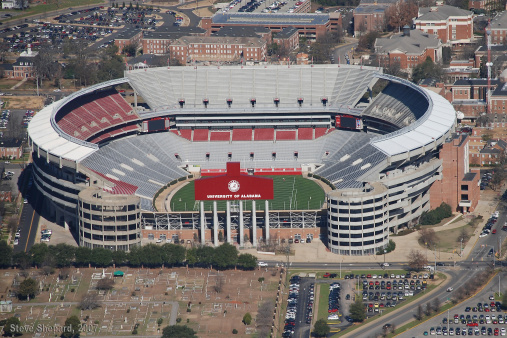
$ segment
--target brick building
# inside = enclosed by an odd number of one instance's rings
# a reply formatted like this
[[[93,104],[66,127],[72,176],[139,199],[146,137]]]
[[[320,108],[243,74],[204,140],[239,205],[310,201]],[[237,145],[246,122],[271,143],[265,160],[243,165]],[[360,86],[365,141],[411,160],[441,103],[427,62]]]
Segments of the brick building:
[[[471,9],[489,11],[497,8],[500,2],[499,0],[469,0],[469,3],[468,8]]]
[[[490,112],[493,114],[506,114],[507,112],[507,108],[506,110],[507,104],[507,83],[499,83],[499,84],[493,92],[492,90],[492,92],[490,100],[491,107]]]
[[[184,36],[206,36],[206,31],[198,27],[185,27],[163,26],[155,31],[145,31],[143,34],[142,41],[143,53],[148,54],[160,55],[169,53],[169,47],[172,42]]]
[[[132,27],[124,30],[115,37],[114,43],[118,47],[118,51],[120,54],[125,46],[129,45],[133,45],[137,47],[141,46],[141,41],[143,37],[143,33],[141,29]]]
[[[183,64],[193,61],[225,61],[227,62],[243,60],[256,62],[265,60],[267,53],[267,42],[259,38],[239,37],[222,37],[212,36],[206,37],[188,36],[179,39],[175,41],[169,46],[171,58],[177,59]]]
[[[22,144],[22,140],[16,139],[12,139],[8,140],[4,140],[0,141],[0,156],[3,158],[12,159],[16,159],[21,158],[23,153]]]
[[[378,4],[361,4],[353,10],[354,26],[354,34],[357,36],[362,35],[361,34],[373,31],[377,31],[382,32],[385,28],[385,11],[392,5],[389,3]]]
[[[299,48],[299,35],[298,30],[294,27],[286,27],[281,31],[276,33],[273,37],[273,42],[280,46],[283,46],[286,50],[291,51]]]
[[[438,5],[428,8],[420,8],[418,18],[414,20],[417,29],[427,33],[436,35],[444,44],[470,43],[473,39],[473,12],[446,5]]]
[[[507,44],[507,11],[503,11],[498,14],[491,22],[491,42],[494,44]]]
[[[400,64],[401,69],[411,72],[411,69],[423,62],[429,57],[436,62],[442,59],[442,43],[437,37],[417,30],[410,30],[406,25],[402,33],[393,35],[388,38],[377,38],[374,47],[381,66],[386,67],[396,62]]]
[[[464,115],[464,119],[475,121],[481,114],[486,112],[487,108],[486,103],[486,99],[487,79],[473,78],[468,78],[466,79],[460,79],[449,85],[445,85],[445,95],[446,99],[451,102],[456,111],[462,112]],[[494,79],[491,80],[491,85],[493,89],[497,88],[501,81]]]
[[[234,26],[238,27],[243,26],[258,26],[268,28],[274,33],[279,32],[285,28],[292,26],[298,30],[300,37],[304,37],[311,41],[315,41],[319,37],[324,35],[335,27],[339,27],[338,23],[342,16],[326,14],[314,14],[272,13],[217,13],[211,17],[201,19],[201,27],[207,30],[209,35],[213,34],[222,28]]]
[[[443,202],[449,204],[453,211],[473,212],[478,203],[480,196],[480,192],[479,183],[480,175],[469,170],[469,140],[467,134],[458,135],[454,134],[446,143],[444,143],[439,153],[439,157],[442,161],[442,172],[441,179],[434,182],[430,189],[430,202],[431,208],[436,208]]]

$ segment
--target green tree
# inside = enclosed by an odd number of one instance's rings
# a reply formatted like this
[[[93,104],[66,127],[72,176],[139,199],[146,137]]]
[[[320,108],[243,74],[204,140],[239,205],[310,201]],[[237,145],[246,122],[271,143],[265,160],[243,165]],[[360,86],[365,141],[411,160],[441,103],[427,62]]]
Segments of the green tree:
[[[366,317],[366,309],[364,304],[361,299],[357,297],[355,302],[351,304],[349,309],[350,315],[351,318],[356,322],[363,322]]]
[[[62,331],[61,337],[66,338],[79,338],[80,336],[80,329],[81,323],[79,319],[76,315],[74,315],[66,319],[65,324],[65,329],[63,333]]]
[[[0,241],[0,268],[6,268],[11,266],[12,262],[12,256],[13,252],[12,247],[9,246],[5,240],[1,240],[3,241]]]
[[[163,263],[168,266],[172,266],[183,263],[185,259],[185,257],[186,251],[184,247],[180,245],[170,244],[167,243],[163,245],[162,244],[161,249]]]
[[[250,254],[239,254],[237,263],[240,268],[247,270],[255,269],[257,265],[257,257],[254,256]]]
[[[324,319],[320,319],[315,323],[314,332],[315,337],[327,337],[330,331],[330,328],[326,321]]]
[[[30,257],[31,255],[31,260],[33,264],[39,267],[41,267],[46,260],[49,250],[48,246],[44,243],[38,243],[33,245],[29,251]]]
[[[38,289],[38,285],[37,281],[31,278],[28,278],[21,282],[18,288],[17,295],[19,299],[24,300],[28,298],[28,297],[33,298],[34,298],[37,293]]]
[[[138,47],[134,44],[128,44],[123,47],[122,54],[124,54],[127,56],[132,57],[136,56],[137,48]]]
[[[251,314],[247,312],[244,316],[242,320],[242,322],[246,325],[250,325],[252,320],[252,318]]]
[[[164,262],[161,247],[154,244],[148,244],[148,245],[141,247],[140,251],[141,255],[140,259],[142,264],[149,267],[158,267],[162,266],[163,262]]]
[[[74,255],[76,248],[66,244],[60,243],[61,244],[53,245],[49,246],[49,256],[51,256],[55,263],[57,267],[61,268],[62,267],[69,267],[74,260],[75,256]]]
[[[31,258],[26,252],[22,251],[16,253],[12,255],[12,261],[13,265],[17,266],[21,269],[26,269],[30,267],[31,265]]]
[[[103,267],[110,266],[112,263],[112,253],[110,250],[103,248],[96,248],[92,250],[91,258],[91,262],[94,266],[99,267]]]
[[[379,32],[375,31],[373,31],[366,34],[361,35],[359,39],[358,45],[358,49],[365,51],[369,51],[373,50],[375,43],[376,39],[380,36]]]
[[[75,252],[75,264],[78,266],[87,266],[91,263],[92,251],[90,248],[82,247],[78,247]]]
[[[190,328],[185,325],[171,325],[173,326],[168,326],[163,329],[162,338],[197,338],[196,333],[193,329]]]
[[[126,252],[121,250],[117,250],[112,252],[112,257],[113,263],[117,265],[118,266],[125,264],[126,261],[127,263],[127,254]]]
[[[236,247],[228,243],[225,243],[214,249],[215,253],[213,259],[213,265],[218,268],[222,269],[235,266],[238,260],[238,251]]]
[[[19,329],[21,327],[21,323],[18,317],[11,317],[6,320],[3,330],[5,336],[10,336],[8,337],[22,335],[22,334]]]
[[[442,67],[436,63],[428,56],[424,62],[418,65],[413,69],[412,76],[412,81],[417,84],[420,80],[428,78],[432,78],[437,80],[441,80],[443,75]]]

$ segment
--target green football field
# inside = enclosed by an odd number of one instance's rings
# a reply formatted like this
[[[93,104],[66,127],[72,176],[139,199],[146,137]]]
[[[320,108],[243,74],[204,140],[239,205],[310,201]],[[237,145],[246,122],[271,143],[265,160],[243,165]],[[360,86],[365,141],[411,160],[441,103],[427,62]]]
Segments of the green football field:
[[[325,200],[325,195],[323,190],[318,184],[311,180],[298,176],[261,176],[272,178],[274,182],[274,199],[269,202],[269,210],[311,210],[320,209]],[[171,200],[170,205],[172,211],[198,211],[198,204],[194,198],[194,182],[190,182],[175,193]],[[265,200],[258,200],[256,206],[256,210],[265,210]],[[226,201],[218,201],[217,206],[218,210],[226,210]],[[204,206],[207,211],[212,211],[212,201],[205,201]],[[251,210],[251,201],[244,201],[244,210]]]

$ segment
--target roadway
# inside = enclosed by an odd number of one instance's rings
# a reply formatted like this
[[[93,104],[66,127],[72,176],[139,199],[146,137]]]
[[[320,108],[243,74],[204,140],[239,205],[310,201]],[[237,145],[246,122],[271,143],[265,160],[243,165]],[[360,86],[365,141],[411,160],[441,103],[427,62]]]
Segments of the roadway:
[[[30,196],[27,199],[28,203],[24,203],[23,206],[18,227],[20,228],[20,237],[18,245],[14,246],[14,253],[21,252],[28,252],[35,242],[35,239],[37,234],[40,217],[40,212],[43,204],[43,197],[32,187],[26,195]],[[30,179],[23,175],[20,179],[21,181]],[[30,173],[30,170],[26,170],[22,173]]]
[[[416,312],[419,305],[425,306],[428,301],[432,301],[437,297],[442,305],[449,300],[451,294],[447,292],[447,288],[451,287],[455,290],[462,286],[472,278],[476,273],[485,269],[495,263],[496,267],[499,263],[494,261],[494,257],[488,257],[488,253],[492,247],[496,251],[507,235],[507,232],[501,230],[506,220],[506,208],[504,203],[500,203],[497,209],[500,213],[499,218],[492,228],[496,230],[496,234],[490,234],[486,237],[478,238],[473,248],[468,256],[465,260],[453,262],[449,265],[449,262],[445,262],[447,266],[436,266],[437,271],[446,273],[447,278],[439,287],[429,292],[417,300],[411,303],[409,307],[402,307],[382,317],[376,317],[371,324],[365,325],[353,331],[353,336],[364,337],[375,337],[381,334],[382,326],[387,323],[391,323],[398,327],[405,323],[415,319]],[[377,270],[380,268],[378,263],[309,263],[291,262],[289,268],[298,269],[337,271],[354,270]],[[408,267],[406,263],[391,263],[388,270],[408,269]],[[438,252],[430,251],[429,264],[438,262]],[[305,324],[297,322],[301,327],[301,331],[297,331],[296,337],[302,337],[301,333],[306,332]],[[281,262],[271,261],[267,261],[269,265],[279,264]],[[490,215],[483,215],[486,222]],[[304,301],[305,296],[303,292],[301,301]],[[482,232],[481,228],[476,231]],[[430,258],[433,254],[434,259]]]

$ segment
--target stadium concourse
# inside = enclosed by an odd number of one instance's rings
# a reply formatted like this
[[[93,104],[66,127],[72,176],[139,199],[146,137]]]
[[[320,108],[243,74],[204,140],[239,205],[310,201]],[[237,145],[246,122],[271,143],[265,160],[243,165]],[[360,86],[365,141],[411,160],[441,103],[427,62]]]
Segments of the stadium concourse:
[[[255,244],[266,240],[307,239],[322,235],[332,253],[352,255],[370,254],[387,245],[390,234],[412,224],[424,211],[429,210],[429,188],[435,180],[441,179],[442,160],[438,158],[438,151],[453,132],[456,112],[444,98],[404,80],[382,74],[382,69],[362,66],[327,65],[289,66],[252,66],[190,67],[165,67],[128,71],[123,78],[88,87],[42,109],[32,120],[28,130],[34,158],[33,169],[35,186],[45,197],[49,217],[77,234],[81,246],[128,250],[144,241],[196,241],[218,245],[218,233],[231,242],[247,246],[255,233]],[[224,174],[227,162],[238,162],[246,173],[256,175],[309,175],[323,180],[333,188],[318,207],[281,210],[265,210],[238,212],[245,201],[232,201],[230,233],[225,233],[224,214],[202,210],[180,211],[154,210],[154,200],[166,189],[199,176]],[[129,104],[117,89],[129,86],[133,91],[133,102]],[[260,229],[252,229],[252,223]]]

